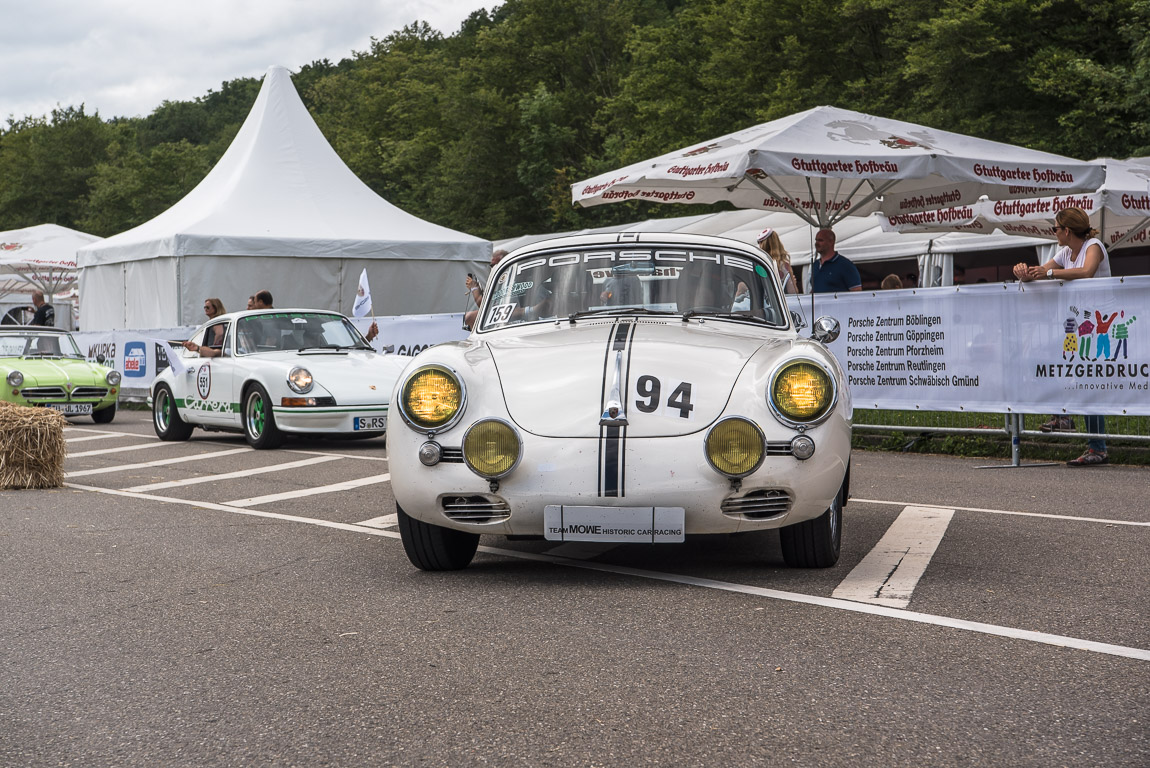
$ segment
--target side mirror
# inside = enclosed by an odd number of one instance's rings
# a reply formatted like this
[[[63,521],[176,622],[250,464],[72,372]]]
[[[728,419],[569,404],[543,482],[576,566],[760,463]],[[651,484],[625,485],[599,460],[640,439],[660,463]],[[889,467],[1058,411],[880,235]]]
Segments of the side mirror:
[[[797,310],[791,310],[790,313],[793,325],[795,326],[796,330],[800,330],[806,326],[805,318]]]
[[[840,333],[840,324],[834,317],[824,316],[817,319],[813,326],[811,335],[813,339],[823,344],[828,344],[834,342],[838,337]]]

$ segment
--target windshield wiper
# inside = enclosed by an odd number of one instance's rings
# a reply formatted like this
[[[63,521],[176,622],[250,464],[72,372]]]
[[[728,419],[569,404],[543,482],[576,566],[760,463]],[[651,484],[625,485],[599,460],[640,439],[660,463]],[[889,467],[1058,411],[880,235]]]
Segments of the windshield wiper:
[[[578,319],[588,317],[619,314],[661,315],[663,316],[676,314],[668,310],[654,310],[644,307],[611,307],[607,308],[594,310],[587,310],[571,313],[568,317],[569,322],[573,323]]]
[[[682,314],[682,320],[685,321],[693,317],[707,317],[747,321],[764,324],[775,325],[764,318],[751,314],[739,312],[726,312],[704,311],[693,309]]]

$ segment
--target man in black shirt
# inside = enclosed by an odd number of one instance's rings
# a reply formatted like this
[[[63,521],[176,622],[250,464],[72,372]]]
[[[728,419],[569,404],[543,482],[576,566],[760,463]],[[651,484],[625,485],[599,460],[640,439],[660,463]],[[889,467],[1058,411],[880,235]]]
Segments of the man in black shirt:
[[[32,301],[35,309],[35,313],[29,325],[54,327],[55,315],[53,306],[45,301],[44,293],[38,289],[32,292]]]

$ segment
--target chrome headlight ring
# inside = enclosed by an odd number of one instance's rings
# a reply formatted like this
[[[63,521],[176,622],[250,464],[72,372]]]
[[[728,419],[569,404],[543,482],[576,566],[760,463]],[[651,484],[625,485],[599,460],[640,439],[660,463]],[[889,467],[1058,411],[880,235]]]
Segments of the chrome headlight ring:
[[[768,386],[765,398],[769,409],[774,417],[782,424],[793,429],[802,430],[818,425],[826,421],[835,411],[839,397],[839,387],[838,382],[829,366],[823,362],[815,358],[807,356],[798,356],[785,359],[776,364],[768,377]],[[820,416],[806,421],[795,420],[783,413],[775,401],[773,396],[775,383],[780,373],[786,368],[797,363],[805,363],[819,368],[828,378],[831,389],[831,398],[824,411]]]
[[[19,370],[13,370],[7,375],[6,380],[8,385],[14,387],[18,387],[22,385],[24,381],[24,376]]]
[[[287,377],[287,383],[290,389],[299,394],[305,394],[313,389],[314,383],[312,375],[308,369],[297,366],[290,371]]]
[[[110,370],[105,376],[106,383],[110,386],[118,386],[123,378],[117,370]]]

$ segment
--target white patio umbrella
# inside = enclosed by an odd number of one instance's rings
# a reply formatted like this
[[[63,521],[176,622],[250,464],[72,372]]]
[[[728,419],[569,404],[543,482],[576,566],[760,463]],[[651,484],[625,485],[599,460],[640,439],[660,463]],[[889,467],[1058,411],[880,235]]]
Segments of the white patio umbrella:
[[[45,224],[26,228],[0,232],[0,277],[13,277],[41,290],[49,297],[67,290],[77,281],[76,251],[81,247],[103,238],[53,224]]]
[[[1101,166],[1052,154],[841,109],[822,106],[627,166],[572,185],[573,202],[585,206],[630,200],[701,204],[725,201],[737,207],[791,211],[815,226],[831,226],[847,215],[862,215],[878,211],[902,213],[976,202],[982,194],[994,199],[1019,199],[1042,194],[1093,191],[1104,181]]]
[[[996,229],[1008,234],[1039,237],[1055,241],[1055,215],[1066,207],[1079,207],[1087,213],[1108,249],[1144,245],[1150,240],[1150,158],[1133,158],[1126,160],[1101,158],[1093,162],[1105,166],[1105,179],[1100,188],[1092,193],[1060,195],[1022,200],[1000,201],[982,200],[972,205],[885,216],[882,227],[887,231],[908,232],[991,232]]]

